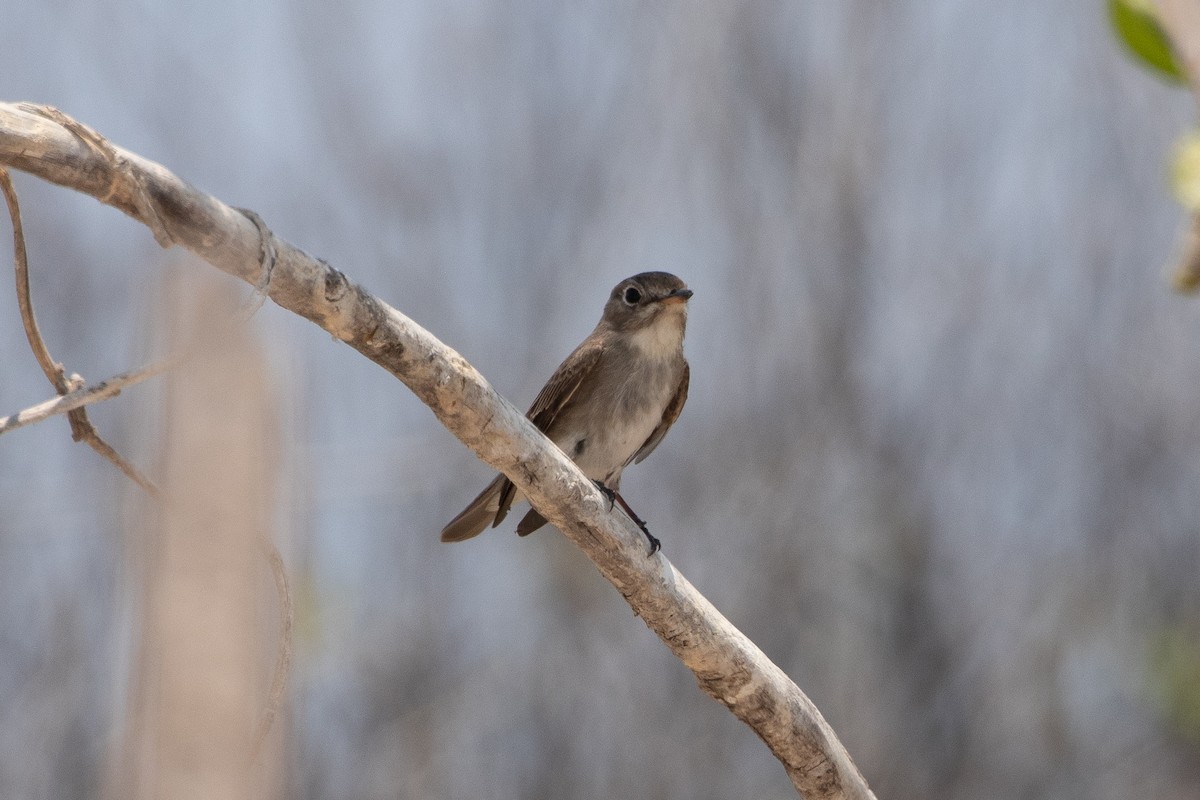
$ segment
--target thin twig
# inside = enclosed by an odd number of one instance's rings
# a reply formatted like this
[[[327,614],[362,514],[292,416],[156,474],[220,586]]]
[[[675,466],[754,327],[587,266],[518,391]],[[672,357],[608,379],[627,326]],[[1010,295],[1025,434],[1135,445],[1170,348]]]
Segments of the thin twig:
[[[0,418],[0,435],[34,423],[40,422],[55,415],[67,413],[77,408],[116,397],[124,389],[162,373],[175,365],[177,361],[169,360],[154,363],[140,368],[122,373],[88,386],[80,386],[65,394],[38,404],[11,415]]]
[[[116,450],[103,439],[89,422],[90,431],[85,432],[83,440],[95,451],[118,467],[126,476],[139,485],[142,489],[155,498],[160,496],[159,490],[155,484],[121,456]],[[83,412],[82,408],[77,412]]]
[[[7,169],[0,167],[0,188],[5,196],[13,228],[14,264],[19,308],[28,342],[43,372],[60,395],[65,395],[83,386],[83,379],[73,375],[69,381],[62,365],[52,359],[38,327],[32,301],[29,277],[27,251],[17,194]],[[154,497],[160,496],[157,487],[145,476],[128,462],[110,445],[99,434],[88,418],[86,408],[81,406],[67,412],[72,431],[72,440],[85,442],[95,451],[118,467],[123,473]]]
[[[40,332],[32,304],[27,258],[27,251],[17,195],[8,170],[0,166],[0,187],[3,191],[8,206],[13,230],[14,262],[18,305],[26,336],[35,357],[47,378],[60,394],[65,394],[69,389],[63,366],[53,360]]]

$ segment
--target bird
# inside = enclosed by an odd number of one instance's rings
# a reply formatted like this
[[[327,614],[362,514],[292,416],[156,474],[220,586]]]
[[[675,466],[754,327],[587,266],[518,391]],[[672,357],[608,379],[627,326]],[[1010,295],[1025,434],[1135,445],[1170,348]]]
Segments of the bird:
[[[680,278],[667,272],[650,271],[624,279],[611,290],[598,325],[558,367],[536,397],[525,416],[573,460],[613,504],[618,503],[649,539],[651,556],[662,546],[619,494],[620,481],[626,466],[643,461],[658,445],[679,416],[689,394],[690,368],[683,351],[688,305],[693,293]],[[444,542],[457,542],[475,537],[489,525],[495,528],[524,496],[505,475],[499,474],[469,505],[443,528],[439,538]],[[543,526],[547,520],[532,507],[517,525],[517,534],[523,537]]]

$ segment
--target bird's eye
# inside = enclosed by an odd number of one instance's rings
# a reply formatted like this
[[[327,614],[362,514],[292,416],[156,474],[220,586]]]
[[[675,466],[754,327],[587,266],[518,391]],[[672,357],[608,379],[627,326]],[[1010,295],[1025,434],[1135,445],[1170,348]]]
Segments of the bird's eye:
[[[636,288],[631,286],[626,289],[623,296],[624,301],[629,305],[632,306],[638,303],[642,296],[640,291]]]

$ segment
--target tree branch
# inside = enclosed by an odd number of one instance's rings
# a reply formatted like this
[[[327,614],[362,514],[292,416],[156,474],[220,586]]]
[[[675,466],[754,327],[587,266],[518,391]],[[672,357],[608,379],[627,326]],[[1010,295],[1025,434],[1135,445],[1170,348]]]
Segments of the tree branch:
[[[717,611],[662,555],[647,558],[640,531],[622,513],[609,513],[607,501],[577,467],[459,355],[420,326],[349,280],[344,274],[276,237],[252,218],[199,191],[159,165],[109,144],[84,126],[62,124],[63,114],[35,106],[0,103],[0,162],[101,199],[151,227],[159,241],[179,243],[223,271],[260,288],[273,302],[318,324],[404,382],[454,435],[490,466],[505,473],[544,515],[583,551],[637,613],[695,675],[702,690],[726,706],[761,737],[785,767],[795,787],[809,798],[874,798],[872,792],[818,709],[756,646]]]
[[[67,413],[78,408],[115,397],[124,389],[155,376],[172,367],[175,362],[165,361],[154,363],[138,369],[119,374],[89,386],[82,386],[82,379],[75,375],[70,376],[68,387],[73,389],[65,394],[5,417],[0,417],[0,435],[49,418],[54,415]]]
[[[14,264],[18,305],[29,345],[48,380],[62,396],[83,386],[83,379],[75,374],[68,379],[63,365],[53,360],[41,334],[34,312],[29,279],[27,255],[18,199],[7,169],[0,165],[0,190],[4,194],[13,229],[14,249]],[[115,465],[132,480],[152,496],[158,497],[157,487],[101,437],[87,415],[86,408],[81,404],[66,411],[75,442],[83,441],[99,454]]]

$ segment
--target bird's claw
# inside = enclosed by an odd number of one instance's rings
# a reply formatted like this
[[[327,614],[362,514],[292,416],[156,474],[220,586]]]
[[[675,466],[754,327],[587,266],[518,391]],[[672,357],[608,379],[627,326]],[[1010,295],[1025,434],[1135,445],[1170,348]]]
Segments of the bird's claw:
[[[594,480],[593,482],[599,490],[607,499],[609,503],[608,512],[613,510],[616,500],[616,491],[608,487],[602,482],[598,480]]]
[[[618,493],[598,480],[593,481],[599,490],[609,501],[609,511],[611,511],[618,502],[629,517],[639,528],[646,537],[650,546],[649,556],[653,556],[657,552],[661,550],[661,541],[650,533],[644,521],[635,513]]]
[[[651,534],[644,523],[638,525],[648,540],[650,545],[648,556],[652,556],[661,549],[661,544],[660,540]]]

